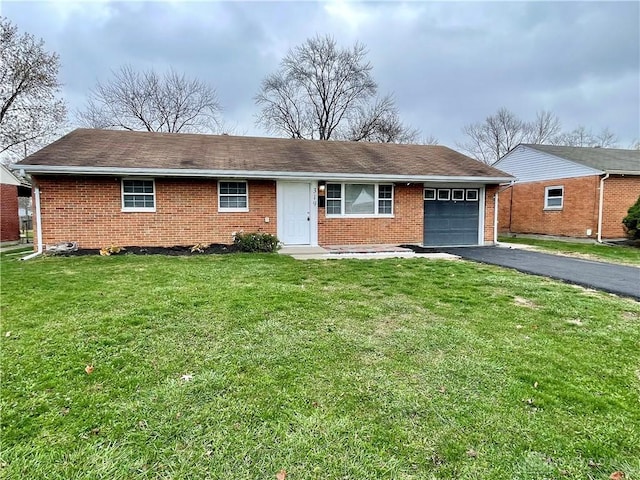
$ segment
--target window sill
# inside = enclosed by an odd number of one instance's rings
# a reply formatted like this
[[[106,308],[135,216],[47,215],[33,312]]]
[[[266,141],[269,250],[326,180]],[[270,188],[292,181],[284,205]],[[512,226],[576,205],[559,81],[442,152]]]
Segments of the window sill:
[[[219,208],[218,211],[220,213],[234,213],[249,212],[249,208],[225,208],[223,209]]]
[[[547,207],[542,210],[544,211],[562,211],[563,209],[563,207]]]
[[[121,211],[123,213],[155,213],[157,209],[153,208],[122,208]]]

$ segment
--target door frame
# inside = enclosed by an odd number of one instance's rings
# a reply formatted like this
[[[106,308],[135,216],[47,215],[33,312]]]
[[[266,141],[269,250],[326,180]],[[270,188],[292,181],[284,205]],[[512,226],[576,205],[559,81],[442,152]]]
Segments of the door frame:
[[[278,238],[282,241],[281,236],[284,231],[284,203],[283,190],[287,185],[294,184],[306,184],[309,188],[309,203],[308,207],[309,213],[309,246],[318,246],[318,210],[317,205],[318,185],[317,181],[312,180],[286,181],[278,180],[276,184],[277,210],[277,232]]]
[[[424,183],[422,188],[450,188],[448,189],[457,188],[475,188],[479,190],[478,209],[479,207],[478,223],[478,237],[476,246],[484,246],[485,244],[484,237],[485,239],[485,218],[486,208],[485,206],[486,184],[469,183]],[[424,195],[423,193],[423,207],[422,211],[423,221],[422,231],[424,232]],[[423,234],[422,244],[424,244],[424,233]]]

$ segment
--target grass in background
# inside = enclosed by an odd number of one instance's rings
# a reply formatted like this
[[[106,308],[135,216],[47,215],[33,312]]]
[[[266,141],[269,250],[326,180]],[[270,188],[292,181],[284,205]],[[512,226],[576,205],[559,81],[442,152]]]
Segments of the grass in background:
[[[138,256],[50,258],[20,262],[2,257],[1,408],[0,476],[4,478],[271,478],[284,468],[288,479],[571,478],[608,478],[613,471],[624,471],[628,478],[640,478],[640,307],[639,303],[499,268],[458,261],[431,261],[420,259],[297,261],[281,255],[235,255],[190,257]]]
[[[575,243],[557,240],[552,240],[518,237],[505,237],[499,237],[500,243],[511,243],[529,245],[533,246],[542,251],[579,256],[604,261],[636,265],[640,265],[640,248],[631,246],[599,244],[593,243]]]

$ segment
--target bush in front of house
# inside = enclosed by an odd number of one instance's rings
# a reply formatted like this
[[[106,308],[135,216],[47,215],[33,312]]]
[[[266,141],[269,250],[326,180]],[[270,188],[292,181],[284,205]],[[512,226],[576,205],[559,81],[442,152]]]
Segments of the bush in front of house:
[[[275,235],[264,233],[248,233],[241,232],[233,234],[234,244],[238,249],[239,251],[246,252],[261,252],[272,253],[277,251],[279,247],[279,241]]]
[[[628,238],[632,240],[640,240],[640,195],[637,201],[629,208],[627,216],[621,221],[625,227],[627,234]]]

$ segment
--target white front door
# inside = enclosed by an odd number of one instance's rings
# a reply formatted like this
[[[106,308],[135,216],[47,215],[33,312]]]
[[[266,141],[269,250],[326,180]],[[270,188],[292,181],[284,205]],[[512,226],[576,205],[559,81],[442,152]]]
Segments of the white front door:
[[[278,182],[278,193],[279,227],[278,232],[279,240],[286,245],[309,245],[311,240],[311,226],[312,222],[311,199],[311,184],[307,182]]]

